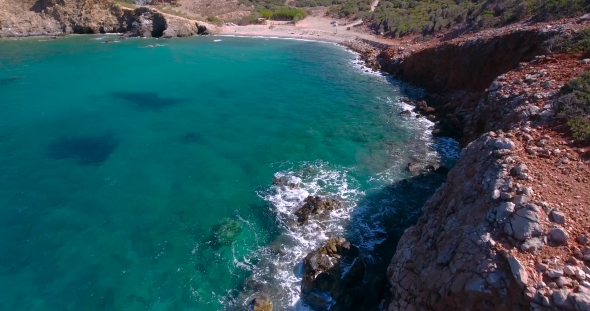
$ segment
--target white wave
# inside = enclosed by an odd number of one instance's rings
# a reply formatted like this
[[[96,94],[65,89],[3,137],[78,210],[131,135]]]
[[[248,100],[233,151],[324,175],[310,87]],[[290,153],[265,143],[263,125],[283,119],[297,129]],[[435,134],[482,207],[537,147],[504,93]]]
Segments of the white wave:
[[[218,34],[220,35],[215,35],[213,36],[226,37],[246,38],[269,39],[288,40],[292,40],[310,42],[325,43],[332,44],[334,43],[330,42],[319,40],[308,39],[292,37],[276,37],[272,36],[252,35],[240,35],[222,34]]]
[[[363,181],[355,180],[355,168],[336,167],[322,161],[285,164],[279,164],[273,179],[280,181],[268,188],[257,193],[260,198],[269,203],[269,208],[275,216],[282,234],[271,245],[258,249],[252,256],[257,259],[234,257],[233,266],[252,272],[251,279],[267,285],[275,291],[268,294],[278,310],[309,310],[300,299],[300,292],[302,273],[302,259],[310,252],[320,247],[329,237],[342,235],[352,226],[356,240],[352,242],[368,254],[387,239],[387,232],[383,218],[392,212],[398,198],[391,198],[379,201],[366,201],[366,191],[378,190],[390,185],[404,176],[404,167],[410,159],[418,157],[424,161],[439,162],[444,158],[455,159],[458,155],[458,143],[450,138],[434,138],[431,133],[434,124],[425,118],[416,118],[413,112],[409,118],[392,118],[395,123],[414,135],[415,144],[411,146],[403,146],[403,153],[391,155],[394,159],[389,162],[389,167]],[[332,212],[329,218],[320,220],[312,217],[306,225],[298,226],[294,212],[301,207],[307,197],[318,195],[334,197],[346,203],[345,209]],[[399,101],[399,98],[376,98],[392,107],[392,111],[400,112],[406,109],[413,110],[412,106]],[[232,303],[244,307],[251,299],[255,293],[253,289]],[[369,257],[364,259],[370,261],[376,258]],[[352,220],[353,215],[359,216]]]

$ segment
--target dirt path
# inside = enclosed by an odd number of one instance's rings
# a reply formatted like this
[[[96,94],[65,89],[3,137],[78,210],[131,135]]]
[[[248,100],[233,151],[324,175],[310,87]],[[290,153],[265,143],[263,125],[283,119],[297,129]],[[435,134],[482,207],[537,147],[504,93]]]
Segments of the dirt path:
[[[373,12],[374,12],[374,11],[376,7],[379,3],[379,0],[375,0],[371,5],[371,10],[369,11]]]

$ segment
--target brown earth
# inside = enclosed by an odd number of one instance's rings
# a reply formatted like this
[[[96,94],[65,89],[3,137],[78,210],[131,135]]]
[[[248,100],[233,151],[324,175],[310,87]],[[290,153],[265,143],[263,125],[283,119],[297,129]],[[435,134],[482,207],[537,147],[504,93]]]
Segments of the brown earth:
[[[393,295],[387,310],[439,310],[460,309],[493,310],[590,310],[590,272],[589,224],[590,200],[586,194],[590,191],[590,147],[578,145],[569,135],[567,127],[556,115],[556,101],[564,84],[590,67],[589,61],[582,61],[579,55],[552,54],[545,42],[555,36],[589,27],[585,17],[560,21],[552,24],[530,25],[522,29],[515,26],[483,32],[464,38],[421,45],[413,51],[394,47],[381,54],[383,66],[401,78],[422,86],[434,93],[417,110],[436,114],[440,124],[453,117],[465,147],[456,166],[449,173],[447,181],[425,205],[419,223],[404,232],[388,270]]]

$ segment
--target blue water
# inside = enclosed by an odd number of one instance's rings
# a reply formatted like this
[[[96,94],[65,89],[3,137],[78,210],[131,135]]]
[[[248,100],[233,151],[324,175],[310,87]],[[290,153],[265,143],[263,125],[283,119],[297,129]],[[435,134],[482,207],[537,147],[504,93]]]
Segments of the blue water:
[[[380,240],[378,224],[365,225],[361,216],[351,220],[356,205],[370,194],[405,176],[404,165],[413,157],[427,157],[435,161],[447,161],[457,148],[452,142],[433,140],[425,131],[429,122],[397,117],[402,108],[396,100],[407,91],[402,85],[375,74],[368,74],[353,63],[355,55],[333,44],[258,38],[205,37],[168,40],[132,39],[108,44],[103,42],[114,37],[76,36],[47,41],[37,38],[0,41],[0,268],[0,310],[204,310],[239,309],[252,293],[244,294],[245,279],[274,279],[272,296],[278,309],[303,307],[297,300],[297,261],[330,234],[346,234],[369,249]],[[348,202],[349,209],[335,216],[326,231],[307,244],[295,241],[306,233],[294,231],[284,224],[285,215],[305,194],[336,194]],[[273,175],[301,179],[300,191],[285,199],[272,183]],[[228,243],[219,243],[219,225],[230,223],[238,226]],[[283,245],[289,255],[282,257],[269,251],[272,245],[286,236],[296,239]],[[264,262],[276,260],[278,271],[265,271]]]

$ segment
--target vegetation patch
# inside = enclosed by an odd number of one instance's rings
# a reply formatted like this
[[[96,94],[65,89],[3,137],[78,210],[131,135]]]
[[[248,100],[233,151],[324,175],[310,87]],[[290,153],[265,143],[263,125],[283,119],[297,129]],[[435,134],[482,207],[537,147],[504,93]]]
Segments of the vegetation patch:
[[[299,7],[294,7],[286,6],[284,0],[239,0],[241,4],[249,6],[254,8],[253,13],[249,16],[245,17],[239,22],[240,24],[249,23],[258,23],[258,18],[262,18],[274,20],[287,20],[292,21],[295,23],[303,19],[308,15],[307,11]]]
[[[295,5],[299,7],[328,6],[331,15],[342,18],[358,18],[371,21],[371,26],[376,31],[394,37],[420,33],[426,36],[448,29],[454,29],[475,30],[483,28],[503,26],[527,18],[539,21],[550,20],[579,14],[589,10],[590,0],[380,0],[374,12],[370,12],[372,0],[295,0]]]
[[[558,116],[565,119],[572,130],[572,134],[575,139],[590,142],[590,72],[587,72],[565,84],[561,91],[562,94],[558,100]]]
[[[120,5],[129,8],[134,9],[137,7],[133,4],[132,0],[114,0],[112,1]]]

